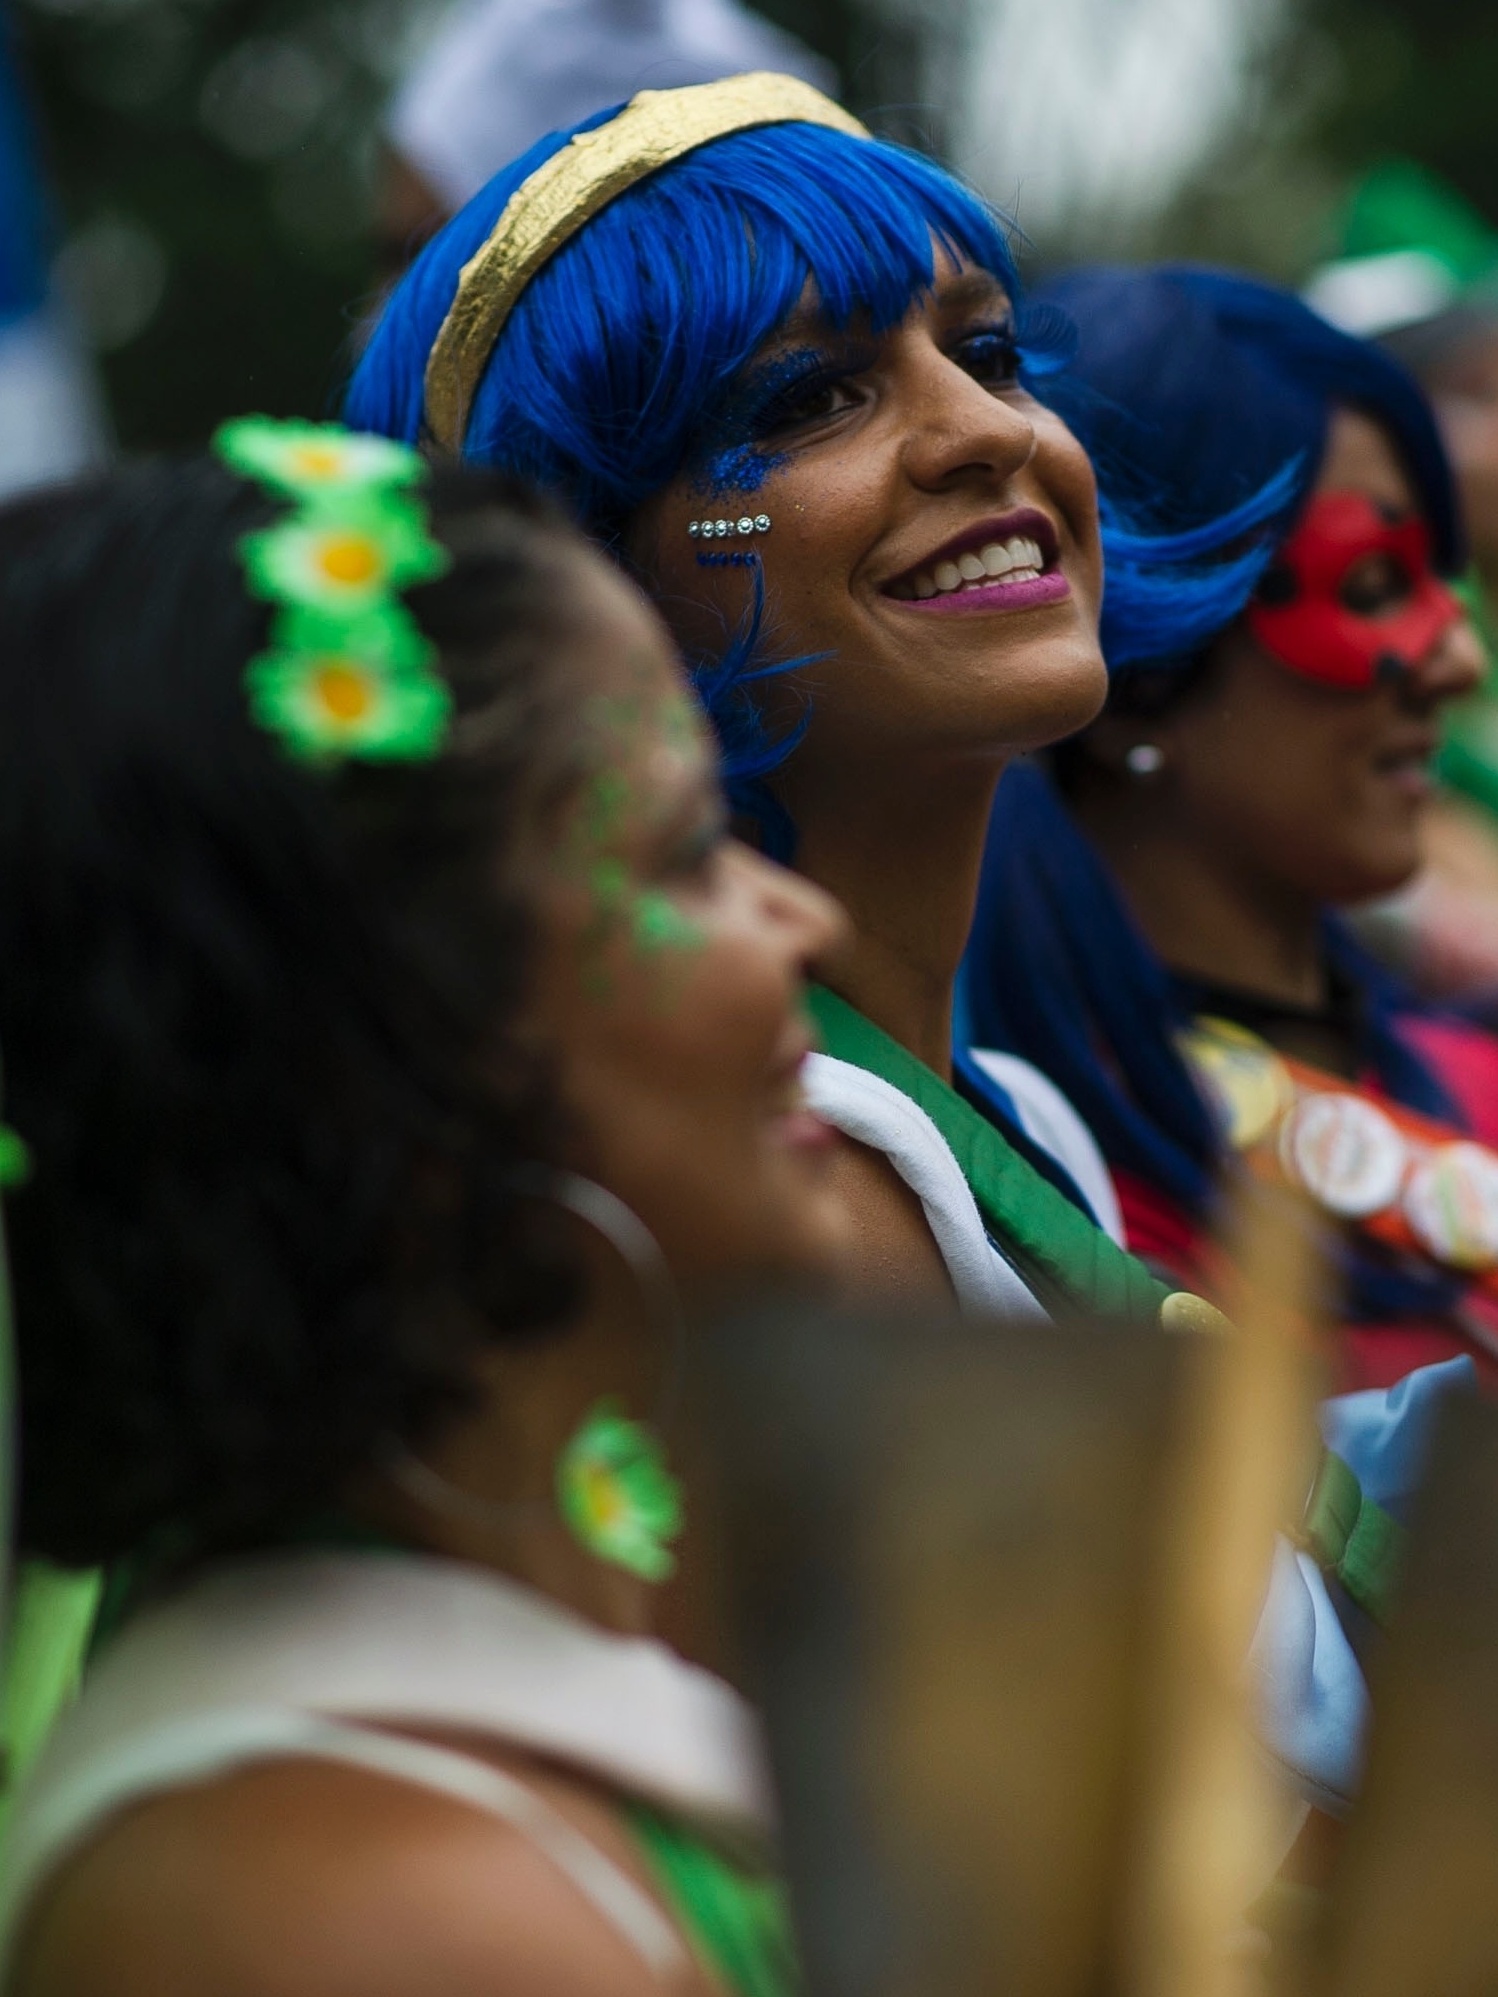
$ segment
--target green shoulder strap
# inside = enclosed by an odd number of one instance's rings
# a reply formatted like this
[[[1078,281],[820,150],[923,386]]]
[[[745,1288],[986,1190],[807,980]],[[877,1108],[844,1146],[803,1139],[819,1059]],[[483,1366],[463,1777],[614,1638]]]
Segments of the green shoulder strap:
[[[37,1560],[20,1565],[11,1602],[0,1691],[0,1750],[4,1757],[0,1780],[0,1832],[7,1822],[17,1783],[44,1746],[54,1724],[75,1696],[82,1676],[100,1590],[98,1572],[61,1570]]]
[[[36,1561],[14,1565],[17,1452],[16,1362],[8,1261],[3,1223],[0,1219],[0,1831],[8,1817],[18,1779],[42,1747],[55,1719],[76,1690],[98,1590],[97,1575],[69,1573]],[[0,1123],[0,1189],[23,1183],[29,1168],[25,1145],[10,1127]]]
[[[795,1997],[800,1981],[787,1898],[778,1874],[741,1868],[679,1822],[639,1804],[628,1807],[629,1821],[666,1896],[701,1959],[733,1997]]]
[[[929,1116],[953,1152],[973,1194],[985,1224],[1045,1304],[1156,1323],[1169,1291],[1033,1169],[992,1124],[926,1065],[835,994],[814,985],[808,1001],[826,1053],[880,1077],[903,1093]]]
[[[1157,1322],[1166,1303],[1165,1322],[1171,1330],[1226,1328],[1226,1320],[1199,1299],[1168,1291],[1032,1169],[993,1127],[934,1072],[833,993],[813,986],[808,999],[826,1052],[889,1081],[929,1115],[955,1154],[989,1231],[997,1236],[1044,1301]],[[1407,1533],[1388,1513],[1363,1495],[1357,1476],[1342,1459],[1323,1449],[1316,1481],[1295,1538],[1375,1621],[1387,1623]]]

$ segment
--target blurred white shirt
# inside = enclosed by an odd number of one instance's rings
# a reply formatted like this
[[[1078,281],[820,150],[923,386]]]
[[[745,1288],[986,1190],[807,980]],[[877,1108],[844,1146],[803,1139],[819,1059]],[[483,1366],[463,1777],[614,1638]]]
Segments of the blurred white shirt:
[[[834,71],[796,39],[731,0],[459,0],[395,96],[386,123],[386,138],[454,210],[462,206],[500,169],[545,135],[647,88],[680,87],[760,68],[798,74],[831,94],[838,87]]]

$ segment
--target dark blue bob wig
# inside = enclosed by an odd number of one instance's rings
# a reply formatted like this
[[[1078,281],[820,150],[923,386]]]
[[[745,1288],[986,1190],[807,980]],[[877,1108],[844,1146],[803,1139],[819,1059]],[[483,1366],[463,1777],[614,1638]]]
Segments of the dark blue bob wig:
[[[1278,482],[1283,498],[1272,538],[1283,539],[1316,483],[1333,411],[1356,406],[1385,427],[1415,484],[1442,570],[1452,574],[1465,559],[1453,483],[1430,411],[1414,381],[1381,350],[1331,328],[1293,296],[1264,283],[1209,269],[1083,270],[1056,281],[1044,295],[1077,325],[1077,356],[1051,394],[1091,452],[1109,505],[1136,523],[1182,535],[1217,520]],[[1223,1154],[1218,1130],[1176,1049],[1175,1036],[1194,1010],[1192,992],[1161,963],[1127,911],[1107,866],[1075,822],[1052,775],[1036,765],[1015,768],[1002,781],[989,835],[979,910],[963,976],[964,1029],[971,1041],[1019,1052],[1044,1069],[1073,1100],[1112,1162],[1200,1213],[1210,1205]],[[1406,998],[1329,916],[1325,948],[1339,976],[1359,990],[1364,1060],[1398,1102],[1460,1123],[1460,1115],[1436,1078],[1397,1032],[1394,1016]],[[1185,669],[1200,652],[1160,631],[1152,638],[1129,601],[1104,604],[1104,649],[1117,680],[1138,667]],[[1409,1284],[1370,1268],[1353,1268],[1356,1307],[1374,1316],[1412,1307]],[[1219,629],[1245,608],[1254,577],[1223,571]]]
[[[1055,308],[1024,305],[1004,220],[951,174],[910,150],[801,123],[726,135],[640,182],[590,221],[530,282],[506,325],[477,392],[465,446],[467,456],[534,480],[569,503],[581,525],[606,547],[617,547],[624,525],[641,504],[690,466],[709,495],[756,491],[775,467],[750,441],[743,390],[749,365],[812,288],[825,317],[837,328],[857,318],[878,332],[898,322],[933,281],[936,248],[993,272],[1013,300],[1023,380],[1047,398],[1070,357],[1070,327]],[[1219,517],[1179,532],[1127,532],[1127,508],[1104,512],[1110,603],[1117,625],[1179,651],[1199,642],[1223,620],[1223,594],[1250,589],[1264,556],[1243,540],[1289,503],[1284,477],[1275,466],[1264,491],[1244,489]],[[344,414],[353,425],[419,442],[425,362],[466,263],[487,237],[511,193],[572,134],[552,134],[498,176],[429,244],[388,303],[349,388]],[[795,738],[766,739],[755,698],[755,681],[802,662],[764,656],[758,591],[750,618],[716,656],[690,662],[723,746],[730,791],[765,823],[768,842],[784,851],[785,838],[759,780],[786,755]],[[615,114],[610,109],[575,129],[590,129]]]
[[[1317,480],[1333,408],[1352,405],[1377,419],[1390,435],[1418,492],[1442,573],[1456,574],[1466,561],[1459,512],[1448,463],[1427,401],[1412,377],[1380,348],[1335,329],[1287,291],[1234,273],[1182,265],[1151,268],[1088,267],[1060,277],[1036,296],[1065,315],[1076,331],[1073,362],[1047,392],[1094,459],[1106,510],[1147,532],[1216,537],[1220,524],[1261,494],[1277,493],[1276,540],[1292,525]],[[1193,651],[1139,626],[1138,606],[1126,592],[1104,610],[1103,641],[1110,668],[1167,662]],[[1257,577],[1250,568],[1225,576],[1215,628],[1223,627],[1245,607]]]

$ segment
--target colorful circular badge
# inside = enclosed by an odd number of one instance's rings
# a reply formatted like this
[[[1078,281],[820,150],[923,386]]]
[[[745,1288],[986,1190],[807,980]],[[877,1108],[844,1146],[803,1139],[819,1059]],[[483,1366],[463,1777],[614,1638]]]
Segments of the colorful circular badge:
[[[1330,1092],[1307,1095],[1289,1112],[1280,1132],[1280,1157],[1287,1175],[1327,1209],[1343,1218],[1364,1219],[1387,1208],[1395,1202],[1408,1169],[1409,1155],[1405,1139],[1389,1117],[1373,1105],[1352,1094]]]
[[[1206,1014],[1196,1019],[1180,1039],[1181,1051],[1216,1108],[1228,1143],[1235,1149],[1245,1150],[1265,1139],[1295,1100],[1295,1086],[1283,1062],[1266,1041],[1237,1023]]]
[[[1404,1214],[1420,1243],[1438,1261],[1458,1269],[1476,1271],[1498,1265],[1498,1156],[1480,1144],[1462,1141],[1441,1145],[1413,1171],[1403,1199]]]

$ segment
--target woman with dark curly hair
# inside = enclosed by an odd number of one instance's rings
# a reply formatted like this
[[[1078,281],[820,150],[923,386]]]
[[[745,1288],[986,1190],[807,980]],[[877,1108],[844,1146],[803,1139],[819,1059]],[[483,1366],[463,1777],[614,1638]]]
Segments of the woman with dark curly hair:
[[[839,929],[827,897],[728,840],[707,741],[657,616],[579,537],[493,474],[427,474],[414,453],[385,441],[249,419],[220,433],[216,461],[129,469],[0,515],[0,1024],[11,1118],[30,1150],[31,1176],[10,1206],[19,1335],[22,1551],[71,1566],[117,1562],[131,1577],[93,1667],[19,1799],[0,1900],[12,1992],[245,1992],[775,1989],[781,1957],[751,1722],[729,1687],[647,1638],[684,1510],[652,1420],[669,1400],[682,1314],[753,1278],[815,1275],[835,1263],[841,1238],[824,1128],[802,1105],[802,971]]]

